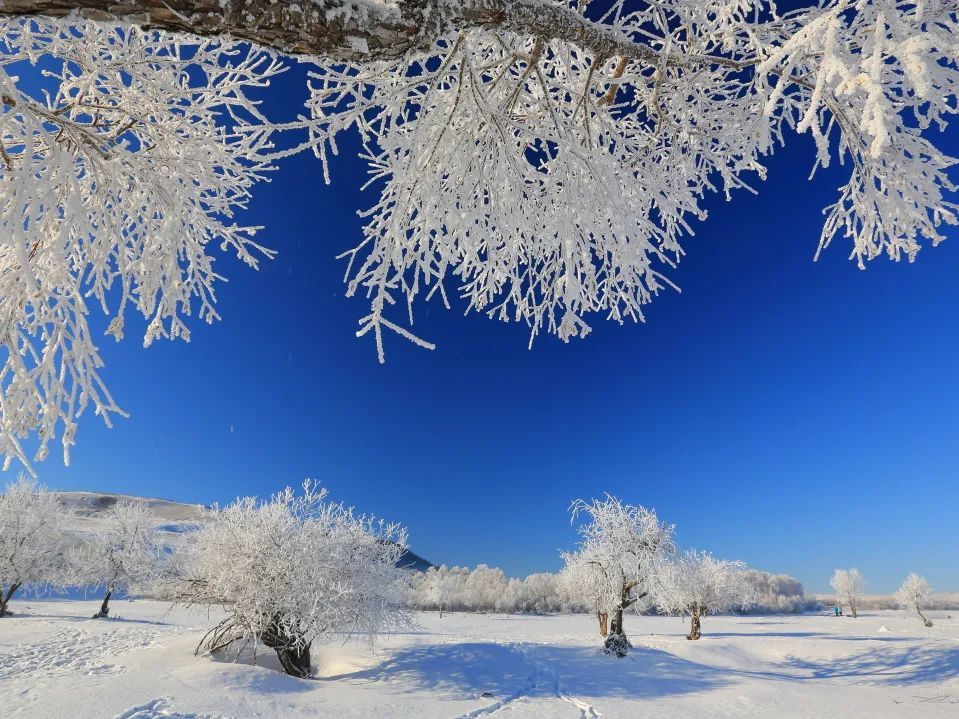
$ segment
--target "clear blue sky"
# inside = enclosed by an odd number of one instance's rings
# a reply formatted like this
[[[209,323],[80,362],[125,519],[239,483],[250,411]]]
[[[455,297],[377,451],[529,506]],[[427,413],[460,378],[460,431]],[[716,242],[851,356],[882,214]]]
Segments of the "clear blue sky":
[[[939,590],[959,590],[957,501],[959,497],[959,386],[955,371],[959,348],[959,231],[938,248],[925,248],[914,265],[877,260],[864,273],[847,259],[849,245],[838,241],[817,264],[813,260],[824,208],[846,176],[842,167],[806,182],[812,156],[809,139],[790,137],[756,198],[741,192],[728,204],[712,197],[709,218],[685,244],[688,255],[672,276],[684,291],[662,295],[649,307],[647,324],[618,326],[597,318],[589,338],[567,345],[545,336],[528,352],[526,328],[421,304],[415,329],[439,346],[433,353],[390,337],[385,367],[378,365],[372,339],[354,337],[364,300],[344,298],[343,265],[333,257],[356,242],[362,224],[354,212],[374,201],[357,190],[366,171],[346,142],[330,188],[323,185],[320,164],[309,155],[289,160],[259,192],[244,221],[268,226],[258,239],[281,253],[256,273],[225,257],[219,266],[232,280],[220,288],[221,323],[193,326],[192,342],[139,346],[133,323],[123,344],[103,338],[107,380],[131,418],[108,431],[91,415],[82,424],[70,469],[54,455],[40,468],[42,482],[59,489],[113,491],[204,503],[272,492],[311,476],[329,485],[335,498],[409,526],[412,547],[435,563],[499,565],[510,574],[559,569],[558,551],[575,543],[566,508],[572,499],[610,493],[653,508],[678,527],[679,542],[800,578],[809,590],[824,590],[835,566],[859,566],[874,592],[892,591],[907,571],[922,571]],[[288,115],[298,110],[303,94],[298,69],[268,93],[267,111]]]

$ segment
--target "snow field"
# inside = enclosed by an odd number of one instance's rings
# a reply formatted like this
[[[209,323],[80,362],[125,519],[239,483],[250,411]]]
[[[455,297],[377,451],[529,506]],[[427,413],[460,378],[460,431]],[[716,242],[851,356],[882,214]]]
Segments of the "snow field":
[[[817,615],[704,618],[702,641],[686,642],[687,622],[676,618],[627,616],[626,628],[636,649],[625,659],[603,656],[593,617],[583,615],[519,616],[421,613],[413,630],[388,637],[371,650],[362,637],[315,647],[316,680],[298,680],[280,673],[273,653],[261,650],[255,667],[250,657],[194,657],[192,648],[221,614],[172,609],[167,604],[153,601],[117,602],[111,620],[90,620],[97,601],[29,600],[14,603],[14,616],[0,620],[0,702],[9,717],[36,719],[235,719],[289,717],[459,719],[589,719],[649,716],[672,718],[755,717],[784,719],[844,717],[951,717],[959,712],[959,621],[933,611],[934,628],[925,630],[916,618],[897,611],[862,613],[858,619]]]

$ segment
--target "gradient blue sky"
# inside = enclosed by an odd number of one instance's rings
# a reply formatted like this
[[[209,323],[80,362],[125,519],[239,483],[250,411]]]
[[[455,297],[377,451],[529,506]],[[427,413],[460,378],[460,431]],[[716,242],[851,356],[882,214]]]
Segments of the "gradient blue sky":
[[[343,265],[333,257],[356,242],[362,224],[354,212],[374,201],[357,190],[366,173],[350,141],[333,167],[334,184],[324,187],[319,163],[309,155],[287,160],[242,220],[268,227],[258,238],[280,254],[256,273],[226,257],[218,264],[231,281],[220,288],[221,323],[194,326],[192,342],[140,347],[130,322],[126,342],[103,341],[106,376],[118,401],[133,416],[109,431],[92,415],[82,422],[70,469],[55,455],[40,467],[41,481],[57,489],[112,491],[203,503],[270,493],[309,476],[322,480],[339,500],[408,525],[413,549],[437,563],[498,565],[512,575],[560,568],[558,552],[576,542],[566,509],[572,499],[609,493],[652,507],[677,526],[679,543],[799,577],[809,590],[825,590],[835,566],[859,566],[874,592],[892,591],[907,571],[922,571],[939,590],[959,590],[957,501],[959,497],[959,385],[956,381],[959,231],[938,248],[925,248],[914,265],[877,260],[864,273],[848,260],[849,245],[840,241],[813,263],[824,206],[832,201],[847,171],[838,167],[807,183],[812,154],[809,138],[789,137],[787,148],[770,161],[770,177],[756,197],[740,192],[731,203],[709,200],[710,217],[685,244],[688,256],[671,276],[683,293],[666,292],[649,307],[647,324],[619,326],[596,318],[591,336],[568,345],[545,336],[528,352],[526,328],[421,304],[415,330],[439,345],[433,353],[390,337],[385,366],[379,366],[372,340],[353,337],[364,300],[344,298]],[[293,114],[304,97],[299,69],[268,92],[267,112]]]

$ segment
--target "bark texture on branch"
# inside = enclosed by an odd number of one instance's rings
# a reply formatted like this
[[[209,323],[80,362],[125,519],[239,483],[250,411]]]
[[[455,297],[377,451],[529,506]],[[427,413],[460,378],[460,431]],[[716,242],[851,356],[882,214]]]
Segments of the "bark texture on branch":
[[[249,41],[288,55],[319,56],[352,62],[399,58],[412,50],[429,47],[437,37],[450,31],[474,28],[497,28],[540,37],[571,42],[602,57],[618,56],[650,61],[659,57],[655,51],[637,44],[618,31],[586,19],[568,7],[539,0],[464,0],[456,4],[445,0],[398,0],[381,2],[338,0],[303,0],[297,3],[272,0],[0,0],[0,17],[39,16],[57,18],[76,17],[105,22],[126,22],[145,28],[213,37],[226,36]]]

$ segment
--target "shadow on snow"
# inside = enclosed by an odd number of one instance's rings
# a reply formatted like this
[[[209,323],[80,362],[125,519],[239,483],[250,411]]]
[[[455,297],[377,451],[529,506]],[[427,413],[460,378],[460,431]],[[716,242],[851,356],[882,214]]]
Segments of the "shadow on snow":
[[[803,672],[802,680],[820,680],[853,679],[858,681],[852,683],[870,684],[909,685],[945,681],[959,676],[959,647],[936,645],[924,645],[901,648],[884,646],[855,654],[824,660],[808,660],[797,657],[788,657],[784,663],[786,667]]]
[[[721,671],[649,647],[636,647],[625,660],[606,656],[597,648],[565,647],[543,644],[506,644],[473,642],[413,646],[396,651],[385,661],[373,668],[327,678],[326,681],[361,680],[401,684],[404,692],[411,686],[460,693],[476,693],[489,692],[496,696],[511,695],[523,690],[530,696],[564,694],[591,697],[648,698],[699,692],[729,683]]]

